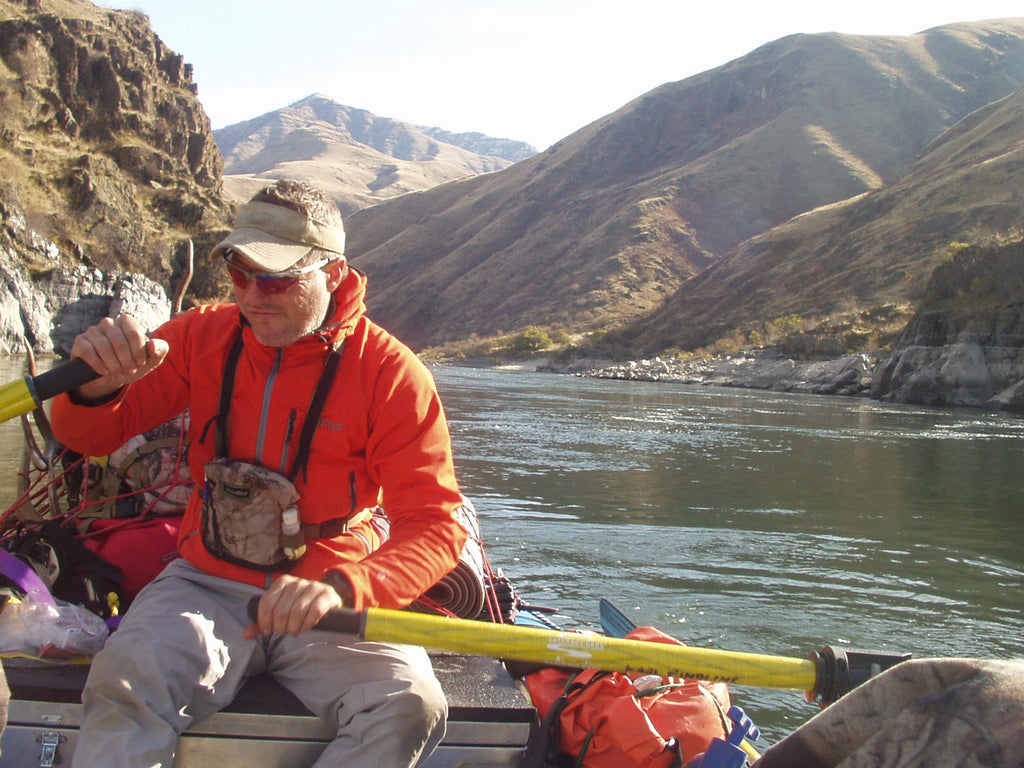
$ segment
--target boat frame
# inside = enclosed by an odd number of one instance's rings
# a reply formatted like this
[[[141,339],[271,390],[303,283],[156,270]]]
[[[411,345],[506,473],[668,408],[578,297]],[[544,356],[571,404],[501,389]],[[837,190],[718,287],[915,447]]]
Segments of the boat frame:
[[[226,768],[306,768],[312,765],[335,735],[335,728],[308,712],[298,700],[269,677],[262,674],[249,680],[229,707],[190,727],[180,736],[173,768],[207,768],[214,765]],[[536,711],[521,683],[513,679],[500,660],[430,651],[431,661],[450,705],[447,732],[437,749],[421,764],[419,768],[514,768],[520,765],[529,739],[537,727]],[[50,768],[69,765],[77,742],[81,720],[81,692],[89,668],[85,665],[57,666],[26,666],[11,663],[5,667],[11,692],[8,723],[0,742],[0,768]]]

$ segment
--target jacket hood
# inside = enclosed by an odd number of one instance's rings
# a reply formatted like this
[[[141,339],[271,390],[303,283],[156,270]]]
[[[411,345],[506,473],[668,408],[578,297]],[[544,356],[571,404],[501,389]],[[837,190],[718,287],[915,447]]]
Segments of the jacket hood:
[[[332,295],[333,302],[329,317],[322,330],[326,334],[333,339],[337,340],[351,335],[355,326],[365,313],[366,309],[364,300],[366,291],[367,278],[363,273],[349,266],[346,277]]]

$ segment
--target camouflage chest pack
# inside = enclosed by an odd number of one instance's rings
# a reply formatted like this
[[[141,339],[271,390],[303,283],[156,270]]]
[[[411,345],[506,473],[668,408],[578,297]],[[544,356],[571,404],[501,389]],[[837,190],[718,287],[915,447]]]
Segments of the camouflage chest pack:
[[[243,345],[240,332],[226,360],[216,421],[215,447],[216,457],[206,464],[201,517],[201,532],[204,546],[215,557],[244,567],[265,571],[287,570],[304,554],[306,538],[334,537],[346,530],[346,517],[311,525],[302,523],[296,480],[306,467],[315,430],[340,363],[343,342],[331,349],[314,392],[300,436],[295,461],[289,476],[256,464],[227,457],[227,436],[235,373]]]

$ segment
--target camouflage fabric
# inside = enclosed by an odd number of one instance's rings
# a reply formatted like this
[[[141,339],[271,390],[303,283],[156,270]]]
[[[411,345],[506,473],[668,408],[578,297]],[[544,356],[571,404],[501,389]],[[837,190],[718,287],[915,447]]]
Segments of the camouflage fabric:
[[[292,483],[277,473],[259,466],[225,458],[217,458],[207,463],[202,514],[203,541],[209,552],[221,559],[251,568],[273,570],[286,568],[295,561],[285,554],[282,527],[282,511],[298,503],[299,495]]]
[[[988,661],[953,658],[912,660],[893,667],[845,696],[763,754],[755,768],[934,768],[940,766],[962,768],[1019,768],[1024,765],[1024,661]]]

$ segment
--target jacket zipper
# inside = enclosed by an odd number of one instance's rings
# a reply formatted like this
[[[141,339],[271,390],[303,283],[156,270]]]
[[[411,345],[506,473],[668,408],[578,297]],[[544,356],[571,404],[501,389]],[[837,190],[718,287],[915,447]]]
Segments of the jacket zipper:
[[[268,466],[263,457],[270,410],[271,398],[276,377],[279,371],[283,353],[283,349],[278,349],[265,386],[259,419],[259,425],[255,455],[258,462],[264,466]]]
[[[290,447],[290,443],[292,438],[297,417],[297,410],[291,409],[289,416],[281,456],[279,472],[281,475],[285,475],[287,467],[287,460]]]

